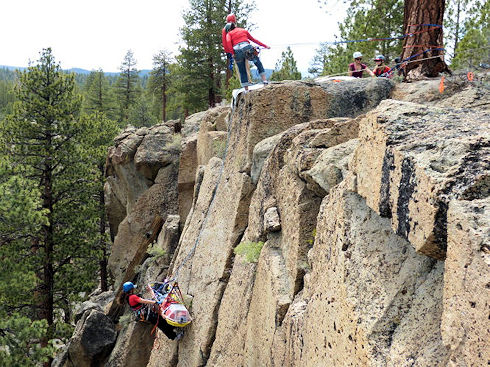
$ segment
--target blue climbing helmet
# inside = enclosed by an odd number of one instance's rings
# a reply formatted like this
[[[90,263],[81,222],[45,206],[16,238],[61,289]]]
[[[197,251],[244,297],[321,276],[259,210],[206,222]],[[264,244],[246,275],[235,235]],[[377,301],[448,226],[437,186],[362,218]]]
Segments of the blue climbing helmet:
[[[136,288],[136,285],[131,282],[125,282],[123,285],[123,291],[126,293],[135,288]]]

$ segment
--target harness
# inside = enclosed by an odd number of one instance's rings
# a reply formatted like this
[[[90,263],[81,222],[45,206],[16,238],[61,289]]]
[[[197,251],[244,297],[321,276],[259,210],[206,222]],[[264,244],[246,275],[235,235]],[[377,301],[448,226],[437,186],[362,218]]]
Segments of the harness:
[[[258,48],[257,48],[253,46],[248,42],[241,42],[232,47],[234,48],[235,53],[242,51],[244,55],[245,59],[252,61],[254,58],[258,56],[259,52]]]
[[[129,303],[129,298],[128,296],[127,301],[127,302],[130,307],[131,311],[132,311],[136,321],[146,321],[148,318],[149,314],[151,311],[150,305],[139,303],[135,306],[131,306]]]

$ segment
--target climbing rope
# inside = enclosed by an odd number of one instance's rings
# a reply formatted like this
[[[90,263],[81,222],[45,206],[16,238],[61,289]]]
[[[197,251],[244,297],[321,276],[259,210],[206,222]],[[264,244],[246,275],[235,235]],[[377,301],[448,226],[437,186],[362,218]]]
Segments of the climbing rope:
[[[431,59],[438,58],[442,57],[442,55],[437,55],[435,56],[429,57],[411,61],[402,61],[397,65],[400,65],[400,68],[402,67],[401,65],[404,65],[409,64],[414,62],[418,62]],[[336,74],[327,75],[325,76],[320,76],[323,77],[331,77],[348,75],[349,74],[349,70],[348,72],[344,72]],[[396,70],[396,67],[392,67],[387,73],[393,73],[394,70]]]
[[[428,29],[407,33],[402,35],[391,37],[378,37],[361,39],[351,40],[330,41],[322,42],[288,43],[290,44],[271,44],[271,46],[279,47],[288,46],[315,45],[319,43],[326,45],[330,45],[329,44],[333,45],[338,44],[352,43],[365,42],[377,41],[396,40],[400,40],[406,38],[411,37],[415,35],[431,31],[437,29],[442,28],[442,25],[432,24],[419,24],[417,25],[408,25],[408,27],[419,27],[426,26],[430,28],[426,28]]]

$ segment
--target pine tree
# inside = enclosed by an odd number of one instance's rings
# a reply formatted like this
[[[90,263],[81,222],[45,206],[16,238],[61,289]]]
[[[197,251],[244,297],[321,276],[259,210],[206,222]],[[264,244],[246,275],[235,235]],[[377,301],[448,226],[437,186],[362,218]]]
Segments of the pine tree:
[[[170,78],[169,72],[170,70],[170,66],[173,61],[173,59],[170,52],[166,50],[161,50],[157,54],[153,56],[153,70],[151,71],[148,86],[149,90],[161,103],[161,115],[162,121],[166,121],[167,97],[167,92],[169,88]]]
[[[85,97],[83,103],[83,110],[87,113],[93,113],[104,114],[110,118],[115,118],[115,102],[113,93],[108,80],[101,69],[96,71],[92,71],[88,77],[84,87]]]
[[[176,80],[175,88],[183,97],[184,109],[190,113],[202,110],[213,106],[221,100],[222,75],[226,69],[225,53],[222,48],[221,31],[225,24],[226,17],[230,9],[237,16],[238,26],[247,27],[247,16],[252,7],[252,3],[239,0],[190,0],[190,8],[183,15],[185,25],[181,30],[181,36],[185,44],[180,50],[180,54],[177,59],[179,65],[175,76]]]
[[[414,79],[424,76],[432,77],[438,76],[440,72],[449,71],[443,57],[443,28],[435,26],[426,26],[429,24],[434,25],[443,25],[444,12],[445,8],[445,0],[405,0],[404,5],[404,19],[403,24],[404,34],[414,33],[413,36],[404,38],[403,43],[403,51],[401,57],[404,61],[410,58],[410,63],[404,68],[409,78]]]
[[[0,157],[9,156],[10,164],[31,199],[26,203],[36,215],[29,215],[24,221],[32,223],[26,232],[22,219],[9,218],[9,230],[3,240],[2,252],[9,256],[0,256],[2,269],[11,269],[9,273],[19,277],[20,287],[11,287],[21,294],[7,305],[0,304],[0,312],[11,317],[20,311],[23,317],[36,320],[45,320],[48,327],[46,334],[42,336],[42,345],[46,346],[49,339],[66,336],[58,332],[69,330],[58,321],[66,308],[66,304],[78,300],[80,292],[92,290],[95,278],[97,251],[93,249],[94,234],[91,230],[97,206],[88,187],[93,180],[94,170],[90,163],[90,154],[81,143],[87,132],[78,121],[81,99],[75,92],[74,76],[64,73],[55,60],[50,48],[43,50],[37,64],[20,73],[13,113],[0,123]],[[11,192],[2,199],[15,204],[16,193]],[[10,280],[2,279],[3,286]]]
[[[152,113],[150,101],[143,95],[138,98],[138,99],[134,105],[130,108],[127,120],[126,119],[127,124],[131,125],[135,127],[142,127],[144,126],[149,127],[154,125],[158,123],[157,117]]]
[[[394,38],[402,34],[403,16],[403,0],[359,0],[349,2],[346,18],[339,25],[340,35],[335,37],[335,41],[356,40],[361,40],[369,38]],[[347,75],[347,68],[352,61],[353,53],[357,51],[362,53],[366,62],[379,54],[383,54],[388,63],[401,54],[401,39],[331,44],[325,43],[316,52],[309,72],[318,75],[341,74]]]
[[[106,292],[109,288],[109,279],[107,267],[110,248],[110,240],[107,231],[107,222],[105,210],[105,198],[104,194],[105,172],[105,166],[108,148],[112,143],[114,138],[120,130],[116,122],[106,117],[104,113],[96,112],[92,114],[82,116],[80,123],[86,133],[81,140],[86,149],[88,158],[89,156],[91,166],[94,171],[93,180],[86,188],[91,190],[92,195],[92,199],[96,204],[95,220],[92,224],[91,230],[98,235],[94,240],[94,249],[97,253],[94,255],[98,258],[99,269],[100,289]]]
[[[135,105],[141,93],[140,80],[136,66],[137,62],[131,50],[128,50],[120,67],[120,74],[116,84],[116,93],[120,109],[119,120],[123,126],[127,122],[131,108]]]
[[[455,50],[455,55],[451,62],[451,66],[455,68],[460,68],[465,67],[474,68],[480,63],[490,63],[490,50],[489,46],[490,34],[490,1],[475,1],[467,12],[467,17],[461,32],[462,37]]]
[[[301,79],[301,72],[298,71],[295,59],[292,51],[290,47],[288,47],[287,50],[282,52],[281,58],[276,64],[275,70],[272,74],[270,79],[279,81],[282,80],[297,80]]]

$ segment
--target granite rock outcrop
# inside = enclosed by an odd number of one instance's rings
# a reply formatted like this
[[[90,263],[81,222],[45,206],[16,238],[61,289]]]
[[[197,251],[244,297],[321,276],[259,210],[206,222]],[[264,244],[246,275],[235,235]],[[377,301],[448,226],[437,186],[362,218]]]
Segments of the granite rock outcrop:
[[[168,126],[154,127],[152,131],[129,130],[119,137],[110,154],[110,181],[106,195],[112,202],[118,228],[110,263],[117,287],[125,279],[143,284],[172,275],[177,278],[191,309],[194,321],[186,327],[183,339],[177,342],[151,336],[148,326],[134,321],[119,324],[117,341],[106,363],[111,366],[325,366],[477,366],[490,364],[488,314],[490,301],[489,140],[489,112],[479,85],[470,86],[475,91],[464,91],[466,98],[479,98],[471,110],[446,104],[458,99],[457,94],[426,99],[396,90],[394,96],[411,102],[390,99],[393,82],[381,79],[276,83],[238,96],[233,107],[220,107],[191,116],[183,123],[181,138],[168,136]],[[116,321],[128,308],[114,304],[108,314]],[[83,317],[100,310],[88,305]],[[163,151],[144,153],[149,147]],[[137,347],[137,356],[126,353]],[[249,253],[235,253],[237,246]]]

